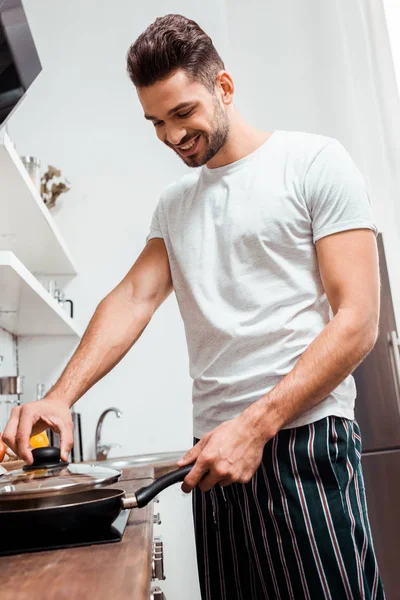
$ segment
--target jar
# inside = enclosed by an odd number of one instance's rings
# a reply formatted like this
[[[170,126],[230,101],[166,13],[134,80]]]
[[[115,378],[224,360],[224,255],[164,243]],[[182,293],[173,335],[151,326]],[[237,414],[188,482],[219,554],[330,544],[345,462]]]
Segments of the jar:
[[[41,185],[40,164],[40,160],[35,157],[31,156],[21,156],[21,160],[25,167],[30,177],[36,188],[39,193],[41,192]]]

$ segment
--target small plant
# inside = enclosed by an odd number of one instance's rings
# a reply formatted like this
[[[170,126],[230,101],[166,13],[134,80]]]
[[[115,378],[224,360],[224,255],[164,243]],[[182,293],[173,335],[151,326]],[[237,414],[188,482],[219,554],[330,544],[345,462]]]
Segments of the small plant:
[[[41,196],[44,202],[49,209],[54,207],[59,196],[63,193],[68,192],[70,188],[68,180],[62,177],[61,171],[50,165],[49,166],[47,172],[41,177]]]

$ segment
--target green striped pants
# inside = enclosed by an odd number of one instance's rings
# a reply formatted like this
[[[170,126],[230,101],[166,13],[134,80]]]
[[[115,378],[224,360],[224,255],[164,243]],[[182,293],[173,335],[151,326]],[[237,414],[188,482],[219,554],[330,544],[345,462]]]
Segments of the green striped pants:
[[[204,493],[197,486],[192,495],[199,580],[203,600],[362,600],[383,600],[384,596],[370,532],[361,464],[361,438],[357,422],[337,417],[328,417],[309,425],[282,431],[266,444],[260,466],[249,483],[215,487]]]

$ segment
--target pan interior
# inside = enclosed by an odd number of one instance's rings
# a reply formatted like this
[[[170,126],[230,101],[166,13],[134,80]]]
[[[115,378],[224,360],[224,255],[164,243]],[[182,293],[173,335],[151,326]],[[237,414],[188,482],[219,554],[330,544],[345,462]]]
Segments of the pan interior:
[[[122,497],[125,493],[123,490],[113,489],[95,489],[88,491],[79,493],[58,495],[59,496],[51,496],[44,498],[33,498],[9,501],[5,502],[0,502],[0,515],[20,513],[34,509],[37,510],[47,510],[88,505],[95,505],[107,499]]]

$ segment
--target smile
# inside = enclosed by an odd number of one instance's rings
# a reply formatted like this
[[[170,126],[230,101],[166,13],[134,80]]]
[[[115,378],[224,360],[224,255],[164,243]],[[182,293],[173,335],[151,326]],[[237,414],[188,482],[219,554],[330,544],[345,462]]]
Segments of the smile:
[[[176,147],[181,154],[186,155],[194,153],[197,149],[199,141],[201,137],[200,133],[198,136],[186,144],[182,146],[178,146]]]

